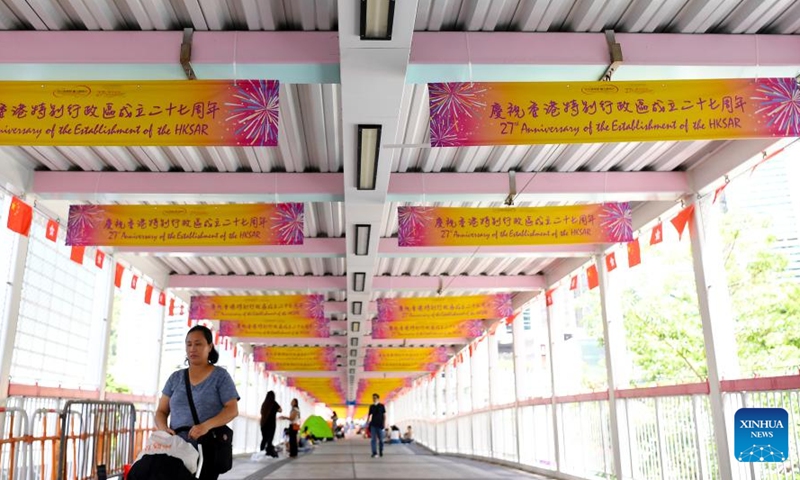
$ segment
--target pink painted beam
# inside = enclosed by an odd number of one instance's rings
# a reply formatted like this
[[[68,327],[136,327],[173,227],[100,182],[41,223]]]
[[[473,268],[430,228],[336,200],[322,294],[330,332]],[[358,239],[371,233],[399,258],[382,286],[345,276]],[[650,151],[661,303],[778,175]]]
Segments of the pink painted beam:
[[[108,201],[296,201],[319,202],[344,201],[343,173],[230,173],[126,172],[60,172],[42,171],[34,173],[33,192],[43,199],[78,200],[97,202]],[[518,201],[637,201],[674,200],[691,192],[686,172],[543,172],[539,173],[517,173]],[[396,202],[501,201],[508,195],[508,173],[394,173],[390,178],[387,199]]]
[[[343,291],[347,289],[347,276],[262,276],[240,275],[170,275],[168,285],[169,290],[285,290],[312,291],[316,292],[327,291]],[[530,276],[446,276],[439,277],[425,276],[400,276],[394,277],[378,276],[373,278],[372,285],[373,290],[396,291],[424,291],[435,292],[441,289],[445,291],[460,290],[532,291],[544,289],[544,277],[536,275]]]
[[[209,290],[293,290],[321,292],[346,290],[346,276],[262,276],[218,275],[170,275],[168,284],[168,288],[172,289]]]
[[[348,314],[348,306],[347,302],[334,302],[330,301],[325,303],[325,315],[329,316],[332,314],[342,314],[340,313]],[[366,311],[362,309],[362,312],[366,312],[368,314],[373,313],[377,313],[377,302],[369,302],[368,308]]]
[[[127,201],[171,202],[175,201],[234,202],[337,202],[344,200],[343,174],[339,173],[195,173],[173,172],[162,173],[148,172],[66,172],[40,171],[34,173],[33,190],[41,199],[76,200],[96,202]]]
[[[513,32],[414,32],[410,60],[411,64],[536,65],[607,65],[609,61],[608,47],[604,33],[569,33],[551,32],[543,33]],[[795,66],[800,64],[800,37],[788,35],[645,34],[618,34],[615,40],[621,44],[625,66]]]
[[[554,201],[582,201],[586,202],[675,200],[691,192],[687,174],[683,172],[543,172],[539,173],[516,173],[517,202]],[[509,173],[407,173],[391,175],[387,199],[396,202],[438,202],[465,201],[503,201],[509,193]]]
[[[276,246],[272,245],[225,247],[118,247],[116,251],[122,253],[132,253],[156,256],[183,257],[224,256],[247,257],[255,256],[260,257],[310,257],[339,258],[345,256],[345,238],[304,238],[304,245]]]
[[[599,252],[598,247],[592,244],[574,245],[546,245],[524,246],[497,246],[463,247],[452,246],[446,247],[399,247],[397,238],[380,238],[378,255],[383,257],[496,257],[512,256],[517,257],[589,257]]]
[[[372,283],[373,290],[399,291],[437,291],[441,289],[445,291],[458,290],[486,290],[511,291],[540,290],[544,288],[544,278],[536,275],[529,276],[444,276],[440,277],[422,276],[415,277],[407,276],[392,277],[380,276],[374,277]]]
[[[0,44],[15,45],[14,49],[0,49],[0,64],[178,64],[183,35],[182,31],[160,32],[122,31],[106,32],[55,31],[1,31]],[[339,45],[337,32],[194,32],[191,58],[192,64],[339,64]]]

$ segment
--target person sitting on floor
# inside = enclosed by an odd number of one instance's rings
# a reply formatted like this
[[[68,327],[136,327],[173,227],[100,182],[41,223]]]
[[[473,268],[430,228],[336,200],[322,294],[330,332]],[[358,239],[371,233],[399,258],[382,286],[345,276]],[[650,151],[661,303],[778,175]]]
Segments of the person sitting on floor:
[[[391,444],[397,444],[401,443],[401,436],[399,428],[395,426],[392,426],[390,431],[389,442]]]
[[[401,440],[402,443],[411,443],[415,440],[413,440],[413,436],[412,427],[409,425]]]

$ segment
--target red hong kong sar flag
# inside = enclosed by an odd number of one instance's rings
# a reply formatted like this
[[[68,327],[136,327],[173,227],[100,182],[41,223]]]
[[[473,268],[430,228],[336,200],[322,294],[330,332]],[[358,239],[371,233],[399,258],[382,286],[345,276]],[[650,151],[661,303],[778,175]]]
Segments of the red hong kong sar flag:
[[[554,302],[553,301],[553,293],[555,289],[550,289],[545,292],[546,307],[547,306],[552,306]]]
[[[96,250],[95,260],[95,264],[98,268],[102,269],[104,264],[105,254],[100,250]]]
[[[175,300],[174,298],[171,298],[169,302],[169,306],[168,315],[170,316],[174,316]]]
[[[131,280],[131,288],[135,290],[137,287],[138,280],[138,276],[134,274]]]
[[[661,243],[663,240],[663,225],[660,221],[653,229],[651,233],[650,245],[655,245]]]
[[[572,275],[570,282],[570,290],[573,291],[577,289],[578,283],[578,279],[577,275],[573,276]]]
[[[47,239],[56,243],[59,229],[59,224],[55,220],[49,219],[47,225],[45,235]]]
[[[615,258],[615,254],[616,253],[612,252],[605,256],[606,271],[610,272],[617,268],[617,263]]]
[[[166,296],[165,292],[161,291],[159,295],[158,304],[161,306],[165,306],[166,302]]]
[[[152,300],[153,288],[154,288],[151,284],[147,284],[146,287],[144,300],[147,305],[150,305]]]

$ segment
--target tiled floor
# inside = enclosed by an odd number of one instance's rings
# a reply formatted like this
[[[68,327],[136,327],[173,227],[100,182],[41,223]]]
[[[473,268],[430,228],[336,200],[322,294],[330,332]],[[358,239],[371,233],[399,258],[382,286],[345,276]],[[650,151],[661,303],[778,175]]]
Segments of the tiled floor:
[[[283,459],[266,463],[258,463],[243,459],[237,459],[233,470],[220,477],[220,480],[305,479],[425,479],[447,480],[452,479],[512,479],[522,478],[543,480],[546,478],[520,471],[487,463],[453,457],[433,455],[421,448],[402,445],[389,445],[385,447],[384,457],[372,458],[368,442],[361,439],[351,439],[318,445],[312,452],[293,460]]]

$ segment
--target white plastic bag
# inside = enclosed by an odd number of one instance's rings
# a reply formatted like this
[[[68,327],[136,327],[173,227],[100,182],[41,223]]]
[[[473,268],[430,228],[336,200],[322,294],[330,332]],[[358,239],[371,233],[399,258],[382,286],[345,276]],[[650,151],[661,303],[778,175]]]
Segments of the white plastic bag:
[[[197,450],[190,444],[177,435],[172,435],[163,431],[154,431],[149,437],[146,445],[138,456],[137,461],[145,455],[150,455],[165,454],[180,459],[191,473],[194,474],[198,471],[198,459],[199,455]]]

